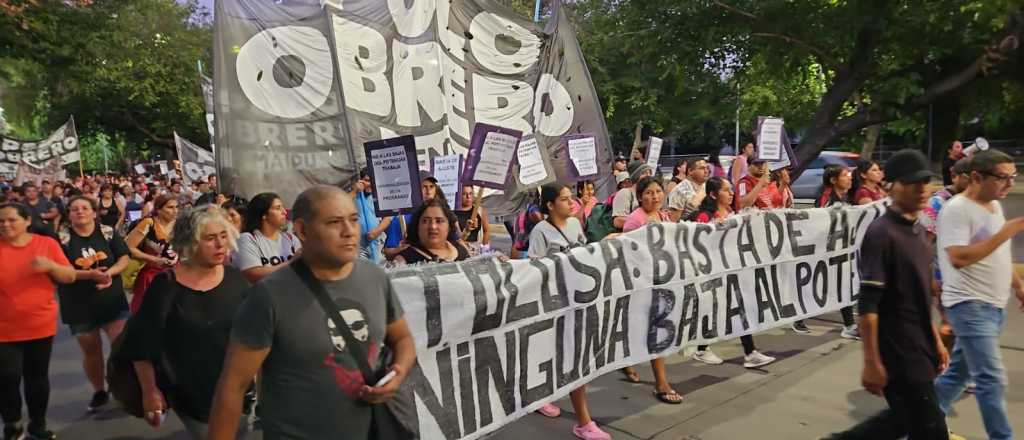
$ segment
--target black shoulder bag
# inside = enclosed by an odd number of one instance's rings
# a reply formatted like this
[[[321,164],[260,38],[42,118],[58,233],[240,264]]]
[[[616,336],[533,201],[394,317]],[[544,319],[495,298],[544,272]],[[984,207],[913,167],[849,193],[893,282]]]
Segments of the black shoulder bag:
[[[365,383],[371,387],[384,375],[374,372],[368,361],[366,349],[363,344],[354,337],[338,306],[329,296],[323,286],[314,276],[303,260],[299,258],[291,262],[290,266],[307,287],[314,295],[329,318],[334,324],[336,329],[345,341],[346,345],[355,359],[361,371]],[[371,407],[372,413],[369,438],[376,439],[415,439],[414,435],[406,429],[386,404],[373,404],[365,403]]]

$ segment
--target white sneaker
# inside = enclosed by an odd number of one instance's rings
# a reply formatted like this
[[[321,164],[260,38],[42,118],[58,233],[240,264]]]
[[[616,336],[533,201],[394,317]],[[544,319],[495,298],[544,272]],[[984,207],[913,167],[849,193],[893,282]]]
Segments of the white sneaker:
[[[841,335],[842,338],[859,341],[861,339],[859,333],[859,328],[855,325],[850,326],[844,326]]]
[[[718,365],[723,363],[724,361],[709,349],[702,351],[698,351],[694,354],[693,359],[711,365]]]
[[[761,353],[755,350],[748,355],[744,356],[744,362],[743,366],[746,368],[755,368],[769,364],[775,361],[777,359],[774,357],[768,356]]]

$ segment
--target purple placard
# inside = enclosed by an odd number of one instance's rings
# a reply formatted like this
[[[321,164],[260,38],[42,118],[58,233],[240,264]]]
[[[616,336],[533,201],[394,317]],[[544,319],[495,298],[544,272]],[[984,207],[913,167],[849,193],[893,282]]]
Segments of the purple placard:
[[[592,180],[597,177],[600,173],[597,160],[598,145],[596,136],[591,133],[566,135],[562,137],[562,143],[565,150],[568,164],[569,178],[574,182],[578,182],[584,180]],[[589,138],[593,140],[593,167],[590,173],[582,172],[578,169],[571,146]]]
[[[375,198],[375,212],[378,217],[386,217],[410,212],[422,203],[422,196],[414,135],[407,135],[399,137],[368,142],[364,144],[365,157]]]
[[[438,190],[442,191],[449,203],[450,208],[454,210],[459,210],[461,203],[461,198],[463,186],[460,181],[464,160],[462,154],[453,154],[451,155],[436,155],[430,158],[430,175],[438,180]],[[447,166],[439,171],[437,166],[439,159]],[[455,191],[449,191],[446,189],[452,185],[452,181],[454,181]],[[446,168],[452,165],[456,166],[454,171]]]
[[[522,135],[521,131],[481,123],[477,123],[474,128],[461,179],[461,185],[471,185],[500,190],[504,190],[506,181],[515,158],[515,152]],[[484,150],[489,138],[492,143]]]

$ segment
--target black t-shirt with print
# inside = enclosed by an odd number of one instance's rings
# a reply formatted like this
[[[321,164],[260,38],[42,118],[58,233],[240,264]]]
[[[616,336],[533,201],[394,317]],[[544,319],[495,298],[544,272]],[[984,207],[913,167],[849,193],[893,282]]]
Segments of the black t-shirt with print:
[[[120,276],[116,276],[109,288],[97,291],[96,282],[91,280],[79,280],[71,284],[59,285],[58,292],[62,321],[67,325],[86,324],[105,324],[116,318],[128,308]],[[76,270],[87,270],[103,267],[112,268],[122,256],[128,255],[129,251],[125,242],[119,234],[112,232],[109,241],[98,224],[91,235],[87,237],[78,236],[73,229],[67,229],[67,242],[61,241],[63,251]]]

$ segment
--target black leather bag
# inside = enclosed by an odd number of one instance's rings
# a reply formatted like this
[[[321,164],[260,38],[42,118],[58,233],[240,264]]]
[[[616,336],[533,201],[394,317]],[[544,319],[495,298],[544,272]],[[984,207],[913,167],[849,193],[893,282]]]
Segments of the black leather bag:
[[[384,375],[379,372],[374,372],[368,361],[366,349],[363,344],[354,337],[338,306],[329,296],[321,283],[316,279],[304,261],[300,258],[291,262],[290,266],[316,298],[327,315],[334,324],[336,329],[345,341],[346,346],[356,360],[366,384],[372,386]],[[372,410],[371,430],[369,439],[381,439],[412,440],[418,438],[404,426],[386,404],[372,404],[366,403]],[[388,354],[383,352],[380,356],[384,357]]]

